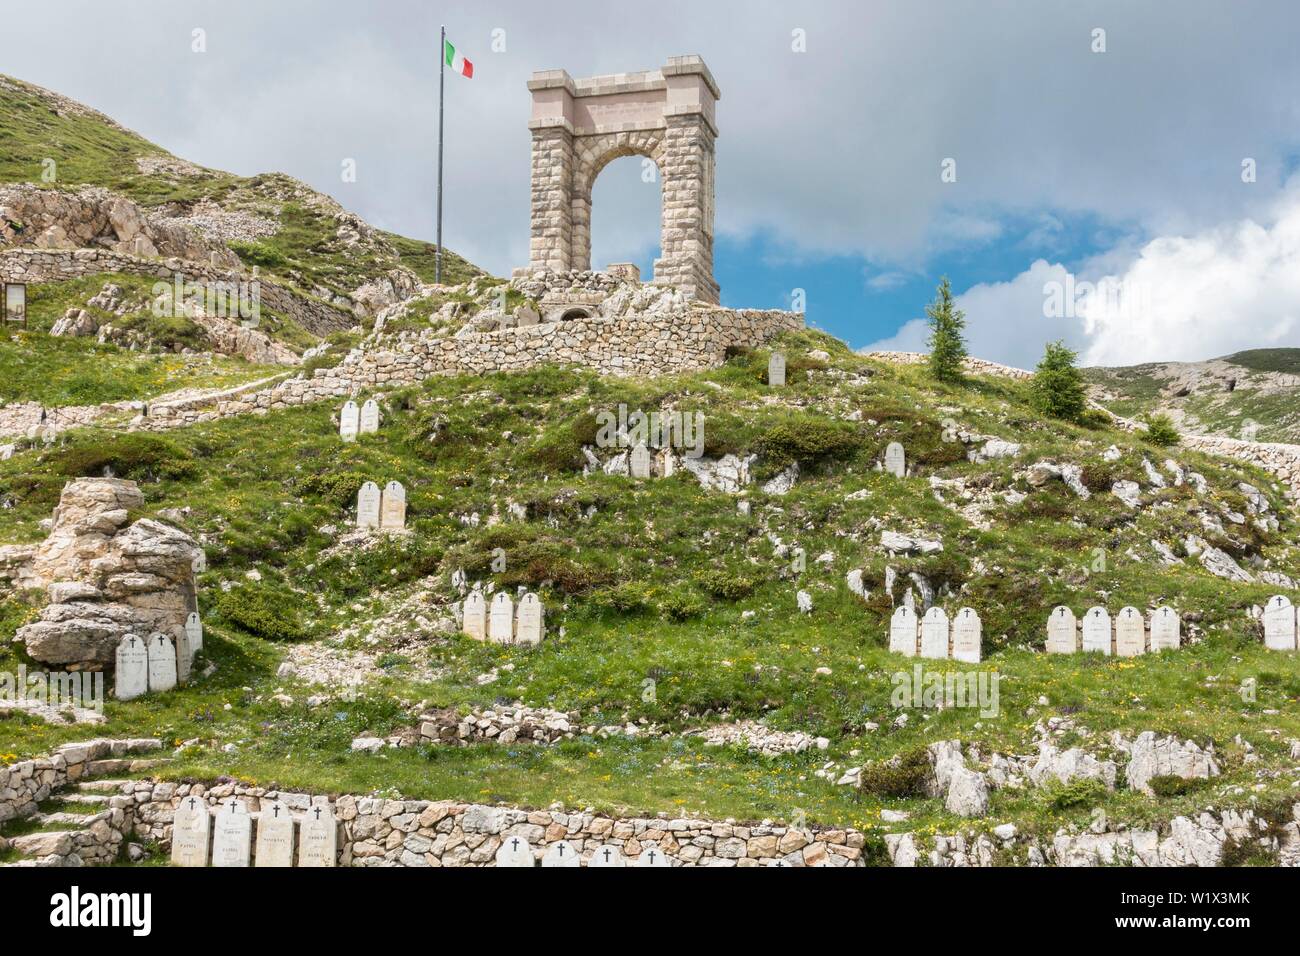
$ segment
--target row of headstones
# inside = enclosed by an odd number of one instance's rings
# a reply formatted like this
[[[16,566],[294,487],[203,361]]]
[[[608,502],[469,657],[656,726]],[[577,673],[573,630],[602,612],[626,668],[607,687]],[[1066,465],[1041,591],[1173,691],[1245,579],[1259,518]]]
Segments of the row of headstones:
[[[1080,626],[1072,609],[1059,605],[1051,614],[1048,621],[1046,648],[1047,653],[1099,652],[1108,656],[1130,657],[1179,648],[1181,643],[1181,621],[1177,612],[1167,607],[1159,607],[1151,613],[1148,644],[1147,622],[1141,612],[1131,606],[1123,608],[1113,621],[1107,609],[1100,606],[1093,607],[1084,616]]]
[[[406,508],[406,495],[403,485],[396,481],[388,482],[382,492],[377,484],[367,480],[358,491],[357,506],[357,528],[375,528],[385,530],[403,530],[405,526]]]
[[[146,640],[132,634],[126,634],[118,644],[116,651],[114,690],[117,699],[127,701],[147,693],[168,691],[188,681],[193,660],[202,647],[203,637],[202,624],[196,611],[189,615],[175,643],[163,633],[156,632]]]
[[[377,433],[380,421],[380,409],[375,399],[369,399],[359,408],[355,401],[350,400],[345,403],[340,414],[340,436],[345,443],[355,441],[358,435]]]
[[[672,867],[671,858],[660,849],[653,847],[645,850],[630,862],[618,846],[608,845],[597,848],[588,859],[587,867]],[[532,846],[521,837],[507,837],[495,853],[495,864],[499,867],[535,867],[537,863]],[[568,841],[560,840],[550,845],[541,859],[541,867],[580,867],[582,863],[580,854]]]
[[[1293,651],[1298,649],[1298,633],[1300,633],[1300,620],[1297,616],[1297,610],[1287,597],[1279,595],[1270,598],[1265,608],[1263,618],[1265,647],[1275,650]]]
[[[205,801],[197,796],[182,799],[174,815],[171,860],[174,865],[188,867],[249,867],[254,818],[243,803],[234,798],[218,808],[214,823]],[[257,867],[332,867],[336,866],[337,824],[329,809],[314,806],[296,819],[287,805],[278,800],[263,804],[257,820],[256,852],[253,864]]]
[[[486,640],[500,644],[539,645],[545,636],[544,609],[539,597],[532,593],[525,593],[521,598],[516,612],[510,595],[499,591],[492,599],[490,612],[482,592],[475,590],[465,600],[462,607],[463,633],[479,641]]]
[[[982,625],[978,614],[971,608],[961,608],[951,622],[942,607],[932,607],[919,622],[914,609],[905,605],[896,609],[891,619],[889,643],[889,651],[909,656],[936,659],[952,659],[975,664],[981,661],[982,639]]]

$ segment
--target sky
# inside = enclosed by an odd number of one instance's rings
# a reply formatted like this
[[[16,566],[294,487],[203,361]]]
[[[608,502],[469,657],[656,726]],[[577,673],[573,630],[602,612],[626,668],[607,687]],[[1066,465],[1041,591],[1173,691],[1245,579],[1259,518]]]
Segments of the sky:
[[[715,272],[729,307],[783,307],[802,297],[808,322],[858,347],[924,349],[924,311],[941,276],[949,277],[965,315],[972,354],[1032,368],[1047,341],[1064,340],[1090,365],[1201,359],[1254,347],[1300,346],[1300,4],[1284,0],[841,0],[633,3],[385,0],[52,0],[27,5],[8,0],[0,70],[89,104],[185,159],[243,174],[283,170],[329,194],[377,226],[428,240],[434,235],[439,24],[475,68],[473,79],[447,75],[444,236],[447,246],[498,275],[527,263],[530,173],[527,78],[536,70],[563,68],[575,77],[658,68],[672,55],[700,53],[719,82]],[[649,277],[659,241],[659,182],[644,183],[636,157],[606,166],[593,190],[593,265],[634,260]],[[343,181],[344,161],[356,163],[356,182]]]

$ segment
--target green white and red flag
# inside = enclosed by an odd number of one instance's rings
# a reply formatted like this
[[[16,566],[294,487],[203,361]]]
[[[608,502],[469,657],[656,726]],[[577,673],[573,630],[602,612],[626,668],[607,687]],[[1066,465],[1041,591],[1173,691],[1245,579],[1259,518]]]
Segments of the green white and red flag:
[[[467,78],[473,78],[473,63],[464,57],[454,46],[450,41],[444,40],[444,56],[445,64],[453,71]]]

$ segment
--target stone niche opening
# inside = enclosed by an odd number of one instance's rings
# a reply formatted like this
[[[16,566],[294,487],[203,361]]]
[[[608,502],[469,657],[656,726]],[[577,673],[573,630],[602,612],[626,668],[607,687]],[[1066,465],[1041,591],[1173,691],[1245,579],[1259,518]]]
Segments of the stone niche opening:
[[[563,70],[536,72],[527,84],[532,96],[532,191],[529,271],[590,270],[591,192],[597,176],[608,163],[623,156],[646,156],[658,166],[661,188],[661,254],[654,264],[653,283],[678,287],[689,296],[707,303],[719,303],[719,288],[713,276],[714,190],[717,85],[700,56],[673,57],[658,71],[607,75],[576,80]]]
[[[581,319],[586,319],[592,316],[591,310],[579,307],[580,308],[569,308],[560,315],[560,321],[566,322]]]

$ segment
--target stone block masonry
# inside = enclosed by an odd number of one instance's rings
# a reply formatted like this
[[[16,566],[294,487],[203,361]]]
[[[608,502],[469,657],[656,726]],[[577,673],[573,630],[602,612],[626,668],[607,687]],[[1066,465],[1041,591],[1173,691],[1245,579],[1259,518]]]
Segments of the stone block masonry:
[[[657,71],[599,76],[575,80],[562,70],[535,72],[527,85],[532,95],[532,173],[530,271],[590,269],[591,190],[600,172],[612,160],[626,156],[643,156],[653,161],[661,179],[661,257],[655,262],[653,283],[678,287],[688,296],[707,303],[719,302],[719,288],[713,275],[714,197],[717,84],[699,56],[678,56]]]

